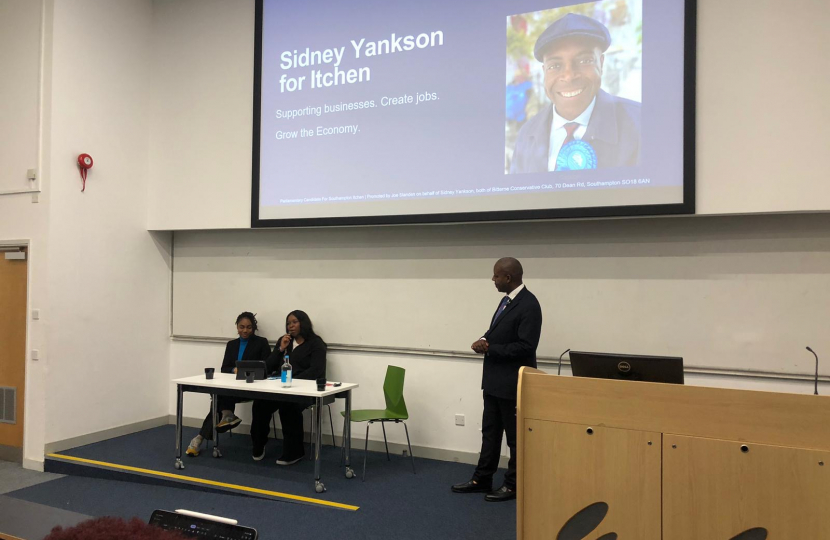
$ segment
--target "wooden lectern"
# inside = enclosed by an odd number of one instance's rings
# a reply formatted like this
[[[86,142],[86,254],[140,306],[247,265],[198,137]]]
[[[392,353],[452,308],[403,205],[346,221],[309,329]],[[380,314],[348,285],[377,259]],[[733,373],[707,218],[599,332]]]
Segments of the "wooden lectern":
[[[755,540],[830,539],[830,397],[557,376],[522,367],[519,378],[517,414],[518,445],[517,540],[614,540]]]

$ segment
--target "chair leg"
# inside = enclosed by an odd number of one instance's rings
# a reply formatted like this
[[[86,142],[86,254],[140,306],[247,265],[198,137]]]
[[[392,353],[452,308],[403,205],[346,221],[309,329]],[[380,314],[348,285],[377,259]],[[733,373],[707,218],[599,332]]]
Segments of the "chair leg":
[[[275,440],[277,436],[276,430],[275,415],[276,414],[272,413],[272,425],[274,436]]]
[[[335,438],[333,429],[334,429],[333,423],[333,419],[331,411],[331,406],[327,404],[330,421],[331,434],[332,442],[332,446],[337,447],[336,439]]]
[[[414,454],[412,452],[409,435],[408,434],[408,429],[405,422],[401,422],[404,424],[407,440],[409,451],[412,461],[413,470],[413,474],[417,474],[415,468]]]
[[[381,420],[382,430],[383,428],[384,441],[386,450],[387,460],[391,461],[389,454],[388,448],[388,444],[385,429],[385,422]]]
[[[365,482],[366,463],[368,451],[368,442],[369,426],[370,426],[372,422],[370,421],[371,422],[367,422],[366,437],[365,439],[364,454],[363,474],[362,481]]]

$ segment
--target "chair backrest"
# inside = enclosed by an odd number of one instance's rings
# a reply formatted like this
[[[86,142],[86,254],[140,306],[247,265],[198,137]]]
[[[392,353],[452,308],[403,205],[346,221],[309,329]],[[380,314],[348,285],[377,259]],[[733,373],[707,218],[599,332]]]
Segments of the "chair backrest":
[[[386,409],[402,419],[408,419],[408,414],[403,394],[405,373],[405,369],[395,366],[388,365],[383,388],[386,405]]]

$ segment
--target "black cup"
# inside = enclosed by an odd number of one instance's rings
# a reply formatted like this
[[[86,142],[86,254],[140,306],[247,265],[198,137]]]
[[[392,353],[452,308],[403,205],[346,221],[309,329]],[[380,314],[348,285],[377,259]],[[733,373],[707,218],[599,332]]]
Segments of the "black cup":
[[[255,372],[251,371],[245,371],[246,381],[246,383],[252,383],[254,382]]]
[[[205,368],[205,375],[206,379],[213,379],[214,377],[214,373],[215,369],[213,368]]]
[[[326,379],[324,378],[318,378],[316,381],[317,387],[317,391],[324,391],[326,387]]]

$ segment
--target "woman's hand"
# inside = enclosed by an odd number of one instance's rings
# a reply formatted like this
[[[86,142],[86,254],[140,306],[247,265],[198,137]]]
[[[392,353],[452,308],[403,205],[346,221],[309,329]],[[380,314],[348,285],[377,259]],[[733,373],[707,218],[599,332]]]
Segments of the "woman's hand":
[[[236,374],[237,372],[237,368],[233,368],[233,374]]]
[[[287,334],[281,337],[279,344],[279,351],[284,352],[290,344],[291,342],[291,336]]]

